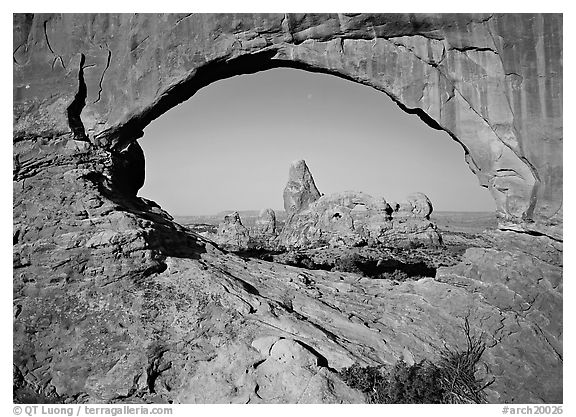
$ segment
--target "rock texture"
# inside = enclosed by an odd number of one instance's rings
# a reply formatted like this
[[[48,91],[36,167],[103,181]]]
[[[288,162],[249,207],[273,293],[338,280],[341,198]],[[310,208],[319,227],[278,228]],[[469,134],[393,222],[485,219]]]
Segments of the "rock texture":
[[[276,227],[277,227],[276,221],[276,217],[275,213],[272,209],[268,208],[261,211],[257,220],[256,219],[254,230],[256,235],[267,237],[274,237],[277,233]]]
[[[488,395],[492,402],[561,402],[562,350],[562,245],[547,238],[502,231],[492,239],[491,249],[472,250],[464,264],[439,271],[437,277],[402,283],[364,278],[355,274],[308,270],[261,261],[249,261],[221,253],[214,246],[173,223],[156,205],[115,190],[108,168],[118,156],[83,143],[64,139],[17,143],[18,150],[29,156],[15,173],[14,240],[14,358],[19,384],[37,393],[36,401],[57,400],[104,402],[142,401],[147,402],[362,402],[362,395],[342,385],[333,371],[357,362],[363,365],[389,364],[407,355],[415,360],[434,358],[438,346],[462,347],[466,340],[459,326],[468,315],[474,332],[484,335],[490,346],[485,355],[489,371],[487,377],[496,379]],[[275,340],[287,340],[267,352],[264,337],[272,347]],[[283,355],[286,349],[298,354]]]
[[[240,252],[256,250],[275,250],[277,246],[277,241],[278,235],[275,212],[272,209],[268,208],[262,210],[252,225],[245,226],[242,222],[239,212],[234,212],[225,216],[221,223],[218,226],[216,233],[205,232],[204,236],[218,244],[220,248],[230,251],[236,252]]]
[[[362,193],[352,192],[344,192],[328,196],[324,196],[304,210],[294,214],[288,221],[279,237],[279,244],[287,248],[304,248],[325,245],[336,246],[340,245],[347,246],[370,245],[379,244],[396,247],[422,245],[438,245],[443,241],[435,225],[425,217],[417,217],[411,210],[409,216],[401,215],[406,213],[399,210],[400,215],[396,217],[390,207],[384,200],[377,202],[370,196]],[[367,206],[367,211],[360,214],[353,212],[358,205]]]
[[[284,208],[288,216],[307,208],[312,203],[320,197],[320,193],[316,187],[312,176],[304,160],[299,160],[292,163],[289,170],[289,178],[283,193]]]
[[[222,223],[219,224],[216,235],[215,241],[221,246],[226,249],[235,250],[242,250],[248,248],[249,238],[249,231],[242,223],[238,212],[234,212],[225,216]]]
[[[433,209],[432,203],[424,193],[418,192],[409,195],[406,200],[411,208],[410,213],[413,217],[417,217],[427,219],[429,219]]]
[[[289,66],[334,74],[371,86],[386,93],[405,110],[417,114],[432,127],[444,130],[463,145],[469,166],[492,193],[503,224],[559,235],[562,217],[562,14],[468,14],[450,15],[378,14],[240,14],[140,15],[16,14],[14,18],[14,134],[16,138],[45,137],[73,133],[76,137],[115,151],[138,139],[149,122],[211,82],[237,74],[281,66]]]
[[[25,390],[35,395],[34,401],[114,402],[361,402],[361,394],[343,385],[334,371],[358,362],[362,365],[389,364],[400,358],[432,358],[443,343],[457,348],[467,342],[459,326],[469,316],[472,330],[486,338],[486,377],[495,378],[488,395],[491,402],[562,402],[562,16],[553,14],[455,15],[282,14],[276,15],[14,14],[13,161],[13,354],[16,397]],[[401,283],[360,277],[356,274],[308,270],[225,254],[209,242],[177,225],[158,205],[135,196],[144,176],[141,150],[136,142],[148,123],[214,80],[282,65],[334,74],[377,88],[434,127],[445,130],[464,147],[468,163],[495,198],[503,230],[491,237],[491,247],[471,250],[463,264],[439,270],[436,277]]]
[[[377,199],[365,193],[349,191],[320,197],[310,201],[308,188],[301,183],[315,185],[312,176],[304,160],[290,167],[289,179],[284,194],[284,206],[291,209],[287,212],[289,217],[278,239],[278,245],[288,249],[314,248],[325,245],[334,246],[384,245],[397,247],[422,245],[438,245],[443,241],[436,227],[429,219],[433,205],[424,193],[414,193],[407,197],[407,201],[399,204],[395,203],[393,209],[383,198]],[[297,183],[294,179],[295,173],[305,172],[305,180]],[[294,204],[303,201],[307,204]]]
[[[262,248],[271,248],[275,246],[275,242],[278,234],[275,210],[268,208],[261,211],[255,222],[254,226],[250,231],[251,243],[253,247]]]

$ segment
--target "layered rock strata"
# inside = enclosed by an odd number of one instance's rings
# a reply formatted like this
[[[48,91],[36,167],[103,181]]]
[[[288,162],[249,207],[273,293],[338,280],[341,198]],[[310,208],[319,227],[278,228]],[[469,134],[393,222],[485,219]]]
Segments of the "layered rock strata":
[[[361,365],[390,364],[401,358],[408,360],[432,359],[443,344],[458,348],[467,343],[459,325],[468,316],[472,331],[486,338],[486,378],[495,378],[487,390],[490,403],[562,403],[562,16],[557,14],[429,15],[306,14],[174,15],[14,14],[13,46],[13,355],[16,398],[25,391],[27,401],[116,402],[362,402],[362,394],[343,385],[334,372],[355,362]],[[144,178],[142,153],[137,141],[148,123],[214,80],[284,65],[334,74],[377,88],[433,127],[443,129],[463,146],[468,164],[494,196],[503,231],[493,236],[491,248],[471,249],[464,264],[437,271],[437,277],[399,284],[346,273],[315,271],[230,256],[172,221],[169,215],[152,202],[136,197]]]
[[[293,67],[337,75],[382,90],[406,111],[416,114],[432,127],[443,130],[462,145],[467,163],[495,199],[502,227],[536,231],[561,238],[562,210],[562,14],[354,14],[347,14],[47,14],[15,14],[13,45],[14,89],[14,138],[19,139],[69,134],[117,153],[142,135],[147,124],[206,85],[219,79],[279,66]]]

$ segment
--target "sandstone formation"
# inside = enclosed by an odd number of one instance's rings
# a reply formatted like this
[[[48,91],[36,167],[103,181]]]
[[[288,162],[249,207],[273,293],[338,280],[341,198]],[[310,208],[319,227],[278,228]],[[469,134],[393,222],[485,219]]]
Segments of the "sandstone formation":
[[[463,146],[469,166],[493,195],[503,226],[552,233],[558,238],[562,219],[562,16],[558,14],[468,14],[450,15],[378,14],[316,14],[164,15],[142,14],[135,15],[15,14],[14,19],[14,138],[49,137],[70,134],[116,152],[143,135],[142,130],[149,122],[211,82],[234,75],[280,66],[289,66],[334,74],[371,86],[386,93],[406,111],[415,113],[434,128],[445,130]]]
[[[272,209],[268,208],[261,211],[255,222],[254,226],[250,231],[250,242],[253,247],[262,248],[272,248],[275,244],[278,233],[275,213]]]
[[[345,192],[322,197],[310,205],[307,209],[294,214],[288,221],[279,238],[279,243],[286,248],[299,248],[314,247],[327,244],[333,246],[356,246],[366,244],[372,245],[377,244],[388,246],[438,245],[442,241],[435,225],[425,217],[409,217],[405,216],[393,217],[391,208],[384,200],[377,202],[370,196],[363,193]],[[360,215],[354,213],[354,208],[359,205],[363,205],[368,209]]]
[[[320,193],[317,189],[311,174],[304,160],[299,160],[292,163],[289,170],[289,178],[283,193],[284,204],[284,208],[288,216],[307,208],[312,203],[320,197]]]
[[[428,197],[424,193],[418,192],[409,195],[406,199],[412,208],[411,212],[413,217],[420,217],[428,220],[433,210],[432,204]]]
[[[277,244],[276,242],[278,235],[275,212],[272,209],[268,208],[261,211],[253,224],[246,226],[242,223],[239,212],[234,212],[224,216],[223,220],[219,224],[216,233],[203,233],[206,238],[211,239],[223,249],[234,252],[252,250],[274,250]]]
[[[261,211],[257,220],[256,219],[254,230],[256,235],[267,237],[272,237],[277,234],[276,225],[276,217],[275,213],[272,209],[268,208]]]
[[[557,14],[429,15],[306,14],[176,15],[15,14],[13,32],[13,270],[13,357],[16,394],[33,393],[32,401],[112,402],[362,402],[362,394],[342,384],[334,371],[355,363],[363,366],[395,363],[399,358],[431,359],[443,344],[456,348],[466,344],[460,324],[468,316],[472,331],[487,340],[485,377],[495,381],[487,390],[490,403],[563,403],[562,394],[562,16]],[[136,196],[144,178],[143,154],[137,142],[147,124],[215,80],[283,65],[338,75],[383,90],[405,111],[418,114],[429,126],[446,131],[464,147],[467,163],[495,198],[502,231],[490,236],[490,248],[469,249],[464,263],[438,270],[436,277],[401,283],[367,278],[350,273],[309,270],[230,255],[175,223],[158,205]]]
[[[216,235],[216,241],[222,248],[233,250],[242,250],[248,248],[249,238],[249,231],[242,223],[238,212],[234,212],[225,216],[222,223],[219,224]]]
[[[439,245],[442,241],[436,227],[429,219],[433,205],[424,193],[412,193],[404,203],[395,204],[395,211],[383,198],[377,199],[365,193],[349,191],[320,197],[302,205],[294,204],[296,194],[298,201],[303,196],[309,196],[304,187],[299,187],[300,192],[284,193],[284,206],[290,208],[288,220],[279,237],[278,244],[282,247],[290,249],[301,248],[311,248],[325,245],[334,246],[382,245],[393,246]],[[314,184],[313,177],[304,161],[298,161],[297,166],[306,172],[306,184]],[[295,165],[291,165],[288,183],[285,190],[289,189],[293,190]],[[360,207],[364,209],[360,211],[355,210]]]

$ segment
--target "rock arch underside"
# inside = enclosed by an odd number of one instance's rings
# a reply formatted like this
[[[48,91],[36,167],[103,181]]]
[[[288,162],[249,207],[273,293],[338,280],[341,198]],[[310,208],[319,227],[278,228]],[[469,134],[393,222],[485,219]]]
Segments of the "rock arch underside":
[[[21,398],[102,402],[142,401],[201,402],[363,402],[363,394],[345,385],[334,372],[356,363],[366,366],[432,358],[438,346],[466,344],[460,322],[468,316],[472,330],[486,337],[486,377],[495,380],[486,390],[490,402],[562,402],[562,16],[553,14],[376,14],[134,14],[15,14],[13,30],[14,284],[14,385]],[[499,230],[488,233],[492,246],[468,249],[459,265],[438,268],[435,277],[396,284],[325,271],[306,271],[295,267],[239,258],[179,225],[155,203],[136,196],[144,181],[144,155],[137,141],[146,125],[208,84],[219,79],[276,67],[289,67],[332,74],[376,88],[435,129],[444,130],[464,148],[468,165],[496,200]]]

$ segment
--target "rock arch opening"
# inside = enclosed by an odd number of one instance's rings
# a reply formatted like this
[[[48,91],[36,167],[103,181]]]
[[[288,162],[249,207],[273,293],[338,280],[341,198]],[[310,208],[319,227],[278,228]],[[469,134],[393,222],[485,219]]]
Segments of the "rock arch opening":
[[[527,160],[518,156],[518,151],[512,144],[515,139],[508,123],[499,125],[508,132],[510,139],[503,140],[486,118],[474,108],[468,98],[447,81],[446,75],[439,71],[437,66],[427,66],[423,74],[424,80],[413,80],[396,71],[409,65],[417,65],[412,62],[395,62],[392,73],[386,67],[378,78],[372,69],[368,68],[361,52],[367,53],[365,40],[349,40],[349,44],[357,49],[348,57],[342,48],[341,63],[327,62],[325,57],[334,40],[326,44],[315,42],[307,46],[314,50],[309,54],[292,50],[276,49],[265,50],[223,60],[215,59],[201,66],[180,82],[175,83],[154,102],[131,117],[127,122],[104,132],[104,145],[119,151],[124,149],[133,141],[143,136],[143,128],[166,111],[189,98],[202,88],[216,81],[242,74],[251,74],[269,69],[284,67],[329,74],[370,86],[387,94],[405,112],[416,115],[432,128],[444,130],[463,147],[466,161],[478,178],[481,185],[488,188],[495,201],[497,214],[503,222],[530,222],[536,202],[534,193],[538,192],[538,180]],[[391,50],[387,42],[378,53],[386,59],[398,55],[398,44]],[[402,56],[403,60],[422,62],[420,58]],[[509,119],[512,115],[504,113],[501,119]],[[420,89],[416,92],[411,84],[415,82]]]
[[[140,194],[158,202],[174,215],[214,214],[234,210],[257,210],[267,207],[278,209],[282,207],[282,191],[290,161],[306,158],[324,193],[354,190],[384,197],[390,201],[400,200],[413,191],[423,191],[430,195],[438,210],[469,211],[494,211],[494,205],[487,192],[478,186],[478,181],[463,162],[463,151],[445,132],[431,129],[415,117],[404,112],[377,90],[333,76],[288,68],[276,68],[215,82],[147,127],[145,136],[139,140],[147,156],[147,180]],[[254,201],[246,204],[248,194]]]
[[[22,139],[51,132],[57,135],[69,135],[71,125],[79,132],[83,129],[89,142],[105,149],[120,153],[143,134],[143,129],[153,120],[206,85],[223,78],[278,67],[289,67],[333,74],[384,91],[407,112],[415,113],[431,126],[446,131],[464,147],[467,161],[483,185],[488,187],[495,201],[501,228],[546,234],[562,241],[562,15],[466,14],[456,15],[392,14],[350,14],[146,15],[53,15],[17,15],[14,22],[19,45],[14,50],[15,80],[15,114],[14,137]],[[49,60],[50,77],[36,69],[46,64]],[[138,30],[153,27],[154,36],[143,36]],[[95,41],[93,27],[102,32]],[[70,27],[74,28],[69,36],[61,36]],[[86,93],[86,99],[69,106]],[[545,57],[543,61],[535,61],[536,56]]]

